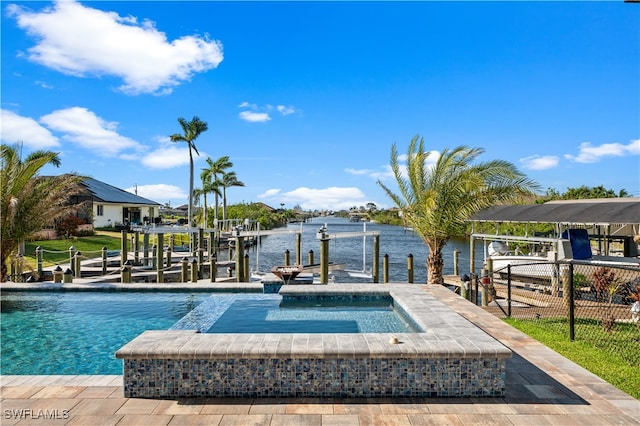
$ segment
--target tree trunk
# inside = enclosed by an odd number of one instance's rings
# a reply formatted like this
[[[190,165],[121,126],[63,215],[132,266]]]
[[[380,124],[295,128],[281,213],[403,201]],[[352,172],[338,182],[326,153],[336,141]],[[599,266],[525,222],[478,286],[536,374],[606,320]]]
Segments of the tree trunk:
[[[204,223],[203,228],[208,228],[208,220],[207,203],[206,192],[202,195],[204,195],[204,204],[203,221]]]
[[[218,213],[219,205],[218,192],[214,193],[214,217],[217,221],[218,219]]]
[[[227,188],[223,187],[223,221],[226,221],[226,189]]]
[[[193,187],[194,173],[193,169],[194,167],[193,162],[193,158],[191,148],[191,142],[189,142],[190,169],[189,177],[190,177],[189,183],[188,210],[188,226],[193,228]]]
[[[429,252],[426,263],[427,271],[428,275],[427,282],[429,284],[444,284],[443,274],[443,266],[444,264],[442,256],[442,251],[443,245],[437,244],[435,246],[429,245]]]

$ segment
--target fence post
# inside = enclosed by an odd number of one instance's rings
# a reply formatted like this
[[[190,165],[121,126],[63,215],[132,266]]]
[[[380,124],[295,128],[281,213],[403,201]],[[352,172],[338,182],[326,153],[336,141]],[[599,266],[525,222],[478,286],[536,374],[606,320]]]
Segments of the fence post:
[[[204,229],[202,228],[198,228],[198,252],[197,256],[198,262],[198,276],[201,277],[202,275],[202,270],[204,262],[204,250],[205,252],[204,243],[205,240],[204,235]]]
[[[570,341],[575,341],[575,314],[573,285],[574,275],[574,267],[573,263],[569,263],[569,277],[568,281],[569,281],[568,287],[570,288],[569,305],[569,327]]]
[[[465,274],[465,275],[460,277],[461,282],[460,285],[460,296],[463,298],[468,300],[470,291],[469,284],[470,279],[469,276]]]
[[[413,283],[414,281],[414,259],[412,254],[410,253],[408,256],[407,260],[408,274],[408,283]]]
[[[80,251],[76,251],[74,258],[74,276],[78,278],[81,278],[81,257],[82,255]]]
[[[53,277],[54,283],[61,283],[63,279],[63,271],[59,264],[58,266],[57,264],[56,268],[54,268],[53,273]]]
[[[374,235],[373,240],[374,238],[373,252],[372,271],[373,283],[379,283],[379,259],[380,239],[380,235]]]
[[[107,273],[107,247],[105,246],[103,246],[101,250],[102,264],[102,275],[106,275]]]
[[[148,249],[149,251],[150,238],[150,234],[146,233],[143,236],[143,264],[148,267],[150,263],[148,258],[149,254]]]
[[[181,282],[184,283],[188,282],[188,259],[184,256],[181,260]]]
[[[488,305],[488,285],[490,280],[488,274],[488,270],[484,267],[482,270],[482,277],[481,298],[481,303],[483,307],[489,306]]]
[[[164,283],[164,272],[163,268],[164,262],[163,255],[164,257],[164,234],[160,233],[158,235],[158,243],[156,246],[156,251],[155,262],[157,269],[157,283]]]
[[[244,259],[244,237],[239,235],[235,237],[236,251],[236,260],[235,264],[236,274],[236,282],[244,282],[243,257]]]
[[[76,250],[74,246],[70,246],[68,250],[69,250],[69,265],[72,269],[73,268],[74,262],[74,258]]]
[[[478,297],[479,285],[479,277],[478,275],[472,274],[475,278],[475,288],[473,296],[473,302],[476,307],[478,303],[477,301]]]
[[[36,249],[37,266],[37,270],[39,279],[41,279],[43,272],[43,251],[42,249],[39,245]]]
[[[133,248],[132,248],[134,252],[134,262],[135,264],[139,264],[139,251],[138,253],[139,247],[139,240],[140,232],[135,230],[133,238]]]
[[[210,255],[210,279],[211,283],[216,281],[217,273],[217,255],[215,249]]]
[[[383,283],[387,284],[389,280],[389,256],[390,255],[386,254],[383,257]]]
[[[74,271],[73,271],[69,268],[68,268],[64,271],[63,276],[63,283],[72,283],[73,281],[73,277]]]
[[[125,263],[121,268],[121,282],[124,283],[130,283],[131,281],[131,271],[129,266],[130,265],[125,262]]]
[[[193,258],[191,261],[191,282],[196,283],[197,283],[198,279],[198,263],[196,258]]]
[[[453,252],[453,274],[456,276],[460,275],[459,274],[459,255],[460,251],[456,249]]]
[[[128,233],[126,229],[121,230],[121,265],[125,265],[124,264],[128,259],[128,237],[127,235]]]
[[[320,281],[323,285],[328,283],[329,263],[329,243],[330,239],[323,236],[321,240],[320,261]]]
[[[167,249],[166,254],[166,267],[169,268],[172,266],[172,249],[170,245]]]
[[[298,265],[302,265],[302,234],[297,232],[296,237],[296,264]],[[259,242],[256,243],[259,244]]]
[[[157,264],[156,257],[157,245],[155,244],[151,246],[151,264],[152,270],[157,270]]]
[[[493,285],[493,271],[494,273],[493,264],[493,259],[489,258],[488,260],[487,258],[488,281],[488,302],[495,300],[495,289]]]
[[[511,293],[512,289],[511,265],[512,264],[507,264],[507,294],[508,312],[507,317],[511,319],[512,311],[512,300],[511,302],[512,297]]]

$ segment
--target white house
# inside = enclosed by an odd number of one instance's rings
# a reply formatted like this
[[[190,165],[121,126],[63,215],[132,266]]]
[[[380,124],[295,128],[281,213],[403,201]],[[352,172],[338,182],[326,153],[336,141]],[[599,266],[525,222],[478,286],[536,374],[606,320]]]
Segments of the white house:
[[[96,228],[126,224],[138,224],[151,223],[155,220],[159,220],[159,209],[161,205],[158,203],[123,190],[92,178],[86,178],[80,183],[88,190],[83,194],[73,199],[72,202],[77,202],[90,201],[92,211],[93,225]]]

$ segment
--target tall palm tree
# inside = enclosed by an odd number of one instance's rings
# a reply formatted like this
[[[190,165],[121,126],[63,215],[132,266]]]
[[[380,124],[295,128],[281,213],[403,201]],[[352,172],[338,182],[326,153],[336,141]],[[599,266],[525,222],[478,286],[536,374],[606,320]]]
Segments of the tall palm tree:
[[[215,218],[218,218],[218,207],[219,199],[222,195],[220,189],[222,186],[222,177],[225,172],[225,170],[233,166],[233,163],[230,161],[229,156],[223,156],[214,161],[207,157],[207,163],[209,167],[203,170],[202,177],[203,175],[203,183],[205,178],[210,182],[209,188],[211,188],[210,192],[214,192],[214,210]]]
[[[213,182],[204,169],[201,174],[202,188],[198,188],[194,190],[194,203],[198,204],[199,200],[199,196],[203,196],[203,227],[208,227],[208,211],[207,194],[212,193],[216,194],[216,197],[222,195],[219,188],[218,184]]]
[[[226,219],[226,189],[230,187],[243,187],[246,185],[237,179],[237,174],[233,170],[232,172],[224,173],[222,178],[223,200],[223,221],[227,220]]]
[[[80,193],[81,189],[79,184],[83,178],[79,176],[69,174],[53,177],[43,177],[38,175],[41,168],[47,165],[60,167],[60,158],[58,153],[41,150],[33,152],[23,160],[20,153],[22,147],[18,145],[13,146],[1,145],[0,160],[1,164],[0,179],[2,183],[0,191],[0,281],[4,282],[7,278],[7,260],[16,253],[23,241],[55,220],[74,212],[77,207],[68,203],[69,198]]]
[[[401,166],[395,143],[392,147],[391,156],[391,167],[398,185],[399,193],[394,193],[379,180],[378,183],[401,211],[404,219],[416,232],[429,247],[429,252],[426,262],[428,273],[428,283],[443,283],[443,266],[442,249],[451,237],[464,235],[468,219],[480,210],[494,205],[515,201],[520,198],[533,195],[539,188],[537,184],[522,174],[509,162],[497,160],[472,164],[484,151],[480,148],[471,148],[460,146],[451,150],[445,149],[432,166],[426,161],[431,153],[424,150],[424,139],[416,135],[411,141],[408,150],[406,170]]]
[[[182,117],[178,118],[178,121],[183,131],[183,135],[177,133],[170,136],[171,141],[176,142],[186,142],[189,148],[190,168],[189,192],[188,213],[188,221],[189,227],[193,227],[193,189],[194,181],[193,150],[199,157],[199,153],[194,143],[195,139],[197,139],[199,135],[208,129],[207,123],[203,121],[196,116],[194,116],[191,121],[187,121]]]

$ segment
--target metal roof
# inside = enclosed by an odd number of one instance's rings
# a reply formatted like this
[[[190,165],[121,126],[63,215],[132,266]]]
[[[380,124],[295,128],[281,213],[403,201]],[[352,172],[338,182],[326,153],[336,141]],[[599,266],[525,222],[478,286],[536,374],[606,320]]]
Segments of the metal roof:
[[[564,201],[554,201],[543,204],[529,205],[509,205],[493,207],[482,211],[472,217],[471,222],[505,222],[538,223],[581,224],[640,224],[640,198],[610,198],[608,199],[574,200]]]
[[[161,205],[158,203],[131,193],[92,178],[84,178],[81,183],[90,191],[97,200],[110,203],[115,203],[141,205]]]

